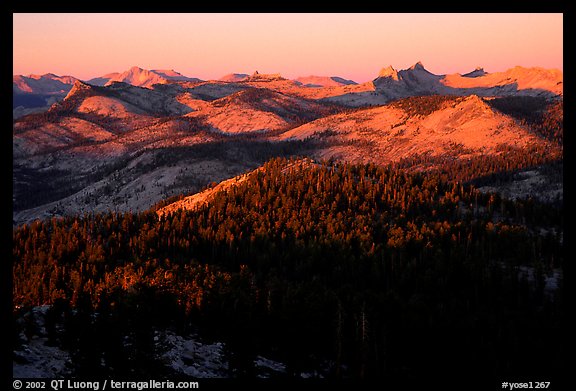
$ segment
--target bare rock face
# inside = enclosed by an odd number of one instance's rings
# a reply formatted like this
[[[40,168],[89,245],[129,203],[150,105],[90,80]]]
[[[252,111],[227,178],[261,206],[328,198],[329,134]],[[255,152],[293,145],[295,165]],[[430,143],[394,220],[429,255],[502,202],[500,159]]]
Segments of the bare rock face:
[[[490,73],[485,72],[483,68],[478,67],[472,72],[462,75],[458,74],[436,75],[426,70],[422,63],[418,62],[406,70],[397,71],[390,66],[381,70],[377,78],[372,81],[376,91],[392,99],[421,95],[437,94],[466,95],[475,94],[481,96],[542,96],[551,97],[563,95],[563,79],[562,72],[554,70],[546,70],[538,68],[529,68],[515,67],[504,72]]]
[[[468,77],[472,78],[479,77],[483,76],[487,74],[482,67],[477,67],[471,72],[461,75],[464,77]]]
[[[387,67],[382,69],[379,73],[378,78],[389,78],[395,81],[399,81],[399,78],[398,73],[391,65]]]

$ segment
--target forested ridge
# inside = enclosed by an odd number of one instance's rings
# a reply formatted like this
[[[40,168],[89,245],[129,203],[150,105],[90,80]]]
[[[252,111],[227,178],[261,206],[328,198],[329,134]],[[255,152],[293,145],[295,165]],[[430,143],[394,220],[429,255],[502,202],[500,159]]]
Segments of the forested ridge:
[[[436,172],[408,173],[400,167],[273,159],[245,182],[217,195],[209,205],[194,211],[180,211],[159,218],[155,212],[93,214],[40,221],[13,229],[13,300],[15,314],[31,306],[53,304],[53,316],[67,319],[64,333],[53,330],[53,336],[77,356],[78,372],[93,370],[101,356],[116,368],[155,368],[149,361],[154,327],[170,325],[183,330],[191,322],[221,337],[239,354],[234,365],[238,374],[251,375],[254,354],[265,351],[286,363],[289,374],[324,365],[328,376],[365,377],[443,369],[493,373],[546,373],[561,369],[562,279],[555,290],[546,285],[547,276],[562,265],[562,209],[530,200],[507,201],[496,194],[483,194],[470,185],[447,180]],[[121,329],[134,335],[138,359],[121,344]]]

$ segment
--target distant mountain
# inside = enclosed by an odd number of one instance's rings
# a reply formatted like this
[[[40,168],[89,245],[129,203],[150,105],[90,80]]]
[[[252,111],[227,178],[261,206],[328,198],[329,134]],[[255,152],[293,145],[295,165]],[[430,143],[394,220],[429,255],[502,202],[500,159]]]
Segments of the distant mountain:
[[[269,82],[283,80],[287,80],[283,77],[282,77],[280,73],[268,74],[260,73],[256,70],[253,74],[248,77],[247,77],[245,81],[258,82]]]
[[[377,78],[372,81],[376,91],[388,96],[393,99],[403,97],[418,95],[426,95],[434,93],[444,93],[442,84],[440,82],[442,76],[432,74],[431,72],[427,71],[420,61],[409,68],[404,70],[397,71],[391,66],[381,70]]]
[[[173,81],[185,81],[198,82],[203,80],[197,78],[193,78],[185,76],[178,72],[173,70],[151,70],[150,72],[157,74],[162,77],[168,80]]]
[[[138,115],[154,116],[181,115],[188,113],[193,110],[178,102],[176,96],[182,91],[177,87],[160,91],[135,86],[121,82],[114,82],[104,87],[91,85],[77,80],[73,87],[63,101],[53,106],[50,110],[57,113],[64,107],[66,113],[81,113],[101,115],[111,118]]]
[[[103,86],[109,81],[113,79],[118,79],[116,78],[120,77],[121,73],[115,72],[100,76],[102,77],[99,77],[93,78],[86,81],[89,84],[99,86]]]
[[[70,90],[77,79],[71,76],[60,76],[50,73],[42,75],[13,75],[13,118],[17,118],[27,114],[46,110],[54,103],[62,99]]]
[[[482,67],[477,67],[474,71],[461,75],[464,77],[478,77],[483,76],[487,74]]]
[[[279,74],[262,74],[257,71],[251,75],[236,73],[225,75],[219,81],[203,82],[199,79],[185,76],[173,70],[150,70],[134,67],[122,73],[111,73],[87,80],[88,85],[103,86],[118,82],[149,88],[155,85],[179,84],[192,82],[198,84],[181,87],[195,90],[191,95],[181,99],[217,99],[246,87],[262,87],[282,93],[303,98],[352,107],[362,107],[386,104],[392,100],[413,96],[437,94],[466,96],[472,94],[484,97],[505,96],[536,96],[548,98],[563,96],[563,73],[558,70],[516,67],[503,72],[489,73],[480,67],[469,73],[459,74],[436,75],[426,69],[422,63],[418,62],[409,68],[399,71],[390,66],[382,69],[374,80],[358,84],[353,81],[338,77],[311,76],[290,80],[283,77]],[[14,118],[36,111],[45,111],[55,102],[61,100],[70,89],[76,77],[48,74],[25,76],[19,75],[13,76]],[[233,85],[239,82],[243,85]]]
[[[86,81],[90,84],[102,86],[110,84],[114,82],[122,82],[136,86],[144,87],[148,88],[155,84],[165,84],[171,81],[176,81],[197,82],[201,81],[200,79],[187,77],[173,70],[148,70],[135,66],[124,72],[120,73],[112,73]]]
[[[510,96],[514,95],[537,96],[557,96],[563,94],[563,75],[561,71],[538,68],[530,68],[516,67],[503,72],[487,73],[480,67],[469,73],[462,75],[458,74],[436,75],[426,70],[422,63],[420,62],[405,70],[397,71],[390,66],[382,70],[376,79],[372,82],[376,91],[392,99],[418,95],[442,94],[465,95],[473,94],[481,96]]]
[[[240,82],[245,80],[251,75],[240,73],[232,73],[224,76],[217,80],[227,82]]]
[[[312,76],[300,77],[293,80],[305,87],[332,87],[346,85],[352,85],[359,84],[354,81],[335,76],[330,77],[322,76],[314,76],[310,75]]]
[[[310,99],[320,100],[350,107],[366,107],[382,105],[394,100],[413,96],[432,95],[436,94],[465,96],[473,94],[481,97],[525,96],[549,98],[556,98],[563,95],[563,73],[558,70],[549,69],[516,67],[503,72],[489,73],[479,67],[473,71],[462,75],[457,73],[444,75],[437,75],[427,70],[422,63],[418,62],[407,69],[397,70],[390,66],[383,68],[372,81],[362,83],[336,86],[329,88],[311,88],[305,87],[296,81],[291,81],[291,86],[287,80],[267,83],[267,88],[288,92]]]
[[[563,95],[563,72],[555,69],[546,69],[538,67],[525,68],[527,67],[516,66],[503,72],[487,73],[483,69],[479,68],[468,74],[462,75],[456,74],[446,75],[441,78],[441,84],[451,90],[461,90],[462,92],[480,94],[484,96],[518,95],[535,96],[559,96]]]
[[[41,75],[13,75],[13,117],[18,118],[24,115],[48,110],[53,104],[59,102],[69,93],[77,79],[71,76],[58,76],[51,73]],[[90,79],[85,83],[96,86],[104,86],[119,82],[126,83],[131,85],[149,88],[156,84],[165,84],[171,82],[200,82],[200,79],[187,77],[173,70],[147,70],[137,67],[133,67],[122,73],[111,73],[95,78]]]
[[[475,95],[464,97],[436,96],[409,97],[379,107],[332,115],[305,124],[287,131],[276,137],[280,140],[317,140],[325,143],[329,146],[319,151],[315,157],[324,158],[346,156],[346,160],[364,163],[368,161],[380,164],[385,162],[396,161],[413,156],[448,157],[455,159],[468,159],[473,157],[497,155],[505,148],[526,148],[537,145],[551,152],[559,152],[558,148],[522,127],[512,118],[494,109],[483,99]]]
[[[285,129],[300,123],[312,120],[328,114],[330,109],[317,102],[304,99],[263,88],[247,88],[199,106],[198,109],[186,116],[191,117],[205,118],[206,122],[211,125],[214,129],[226,134],[275,131]]]
[[[48,73],[43,75],[27,75],[29,76],[17,75],[13,75],[13,94],[36,94],[40,95],[65,94],[72,88],[72,86],[77,79],[71,76],[58,76],[52,73]]]

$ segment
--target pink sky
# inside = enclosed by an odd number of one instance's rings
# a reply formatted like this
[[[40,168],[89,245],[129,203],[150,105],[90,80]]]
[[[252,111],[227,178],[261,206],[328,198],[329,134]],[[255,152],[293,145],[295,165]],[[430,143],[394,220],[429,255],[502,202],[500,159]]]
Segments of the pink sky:
[[[52,73],[88,79],[112,72],[121,72],[135,65],[148,69],[173,69],[187,76],[214,80],[228,73],[279,73],[288,78],[311,75],[338,76],[362,82],[374,79],[381,68],[391,65],[400,71],[420,61],[434,74],[466,73],[481,65],[488,72],[503,71],[516,65],[563,69],[563,15],[558,13],[538,14],[527,13],[503,14],[492,13],[446,14],[365,14],[361,13],[341,14],[260,13],[216,14],[13,14],[13,74],[35,74]]]

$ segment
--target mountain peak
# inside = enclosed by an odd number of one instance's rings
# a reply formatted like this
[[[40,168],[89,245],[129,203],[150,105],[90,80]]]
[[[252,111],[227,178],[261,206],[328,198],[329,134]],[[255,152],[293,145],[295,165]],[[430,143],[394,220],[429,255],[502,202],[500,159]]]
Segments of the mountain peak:
[[[464,102],[465,101],[473,103],[479,103],[484,104],[484,102],[482,98],[475,94],[471,94],[464,98]]]
[[[78,94],[92,89],[92,86],[77,79],[76,79],[71,89],[68,93],[64,99],[65,100],[66,100],[73,96]]]
[[[52,73],[41,74],[43,75],[32,74],[27,76],[21,75],[13,75],[13,91],[16,93],[26,93],[64,96],[72,87],[76,78],[69,76],[59,76]]]
[[[426,71],[426,70],[421,61],[419,61],[408,69],[413,70],[422,70]]]
[[[378,75],[378,77],[387,78],[391,78],[396,81],[399,80],[398,73],[390,64],[387,68],[382,68]]]
[[[115,82],[122,82],[136,86],[145,87],[150,87],[154,84],[167,82],[165,78],[155,73],[137,66],[133,66],[128,70],[122,73],[117,76],[110,79],[103,85],[108,86]]]
[[[134,66],[121,73],[112,73],[96,78],[89,80],[93,85],[108,86],[115,82],[121,82],[141,87],[149,88],[156,84],[166,84],[173,81],[191,81],[193,82],[200,81],[200,79],[187,77],[178,72],[173,69],[165,70],[150,70],[142,68],[138,66]]]
[[[86,90],[91,88],[92,87],[88,84],[82,81],[77,79],[74,83],[72,89],[79,89]]]

